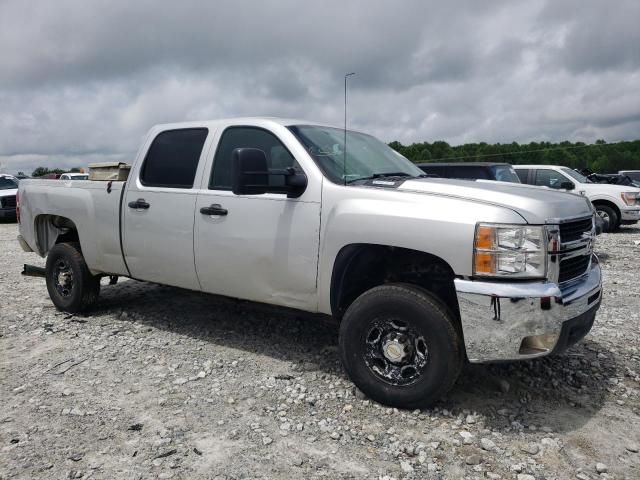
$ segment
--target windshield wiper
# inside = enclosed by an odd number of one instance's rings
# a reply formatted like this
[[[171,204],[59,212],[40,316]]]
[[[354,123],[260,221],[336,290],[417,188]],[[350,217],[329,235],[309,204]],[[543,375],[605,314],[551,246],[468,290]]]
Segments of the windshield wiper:
[[[382,172],[380,173],[375,173],[369,176],[357,178],[349,181],[346,183],[352,183],[358,181],[363,181],[382,178],[399,177],[405,177],[418,178],[424,175],[418,175],[417,177],[411,174],[404,172]]]

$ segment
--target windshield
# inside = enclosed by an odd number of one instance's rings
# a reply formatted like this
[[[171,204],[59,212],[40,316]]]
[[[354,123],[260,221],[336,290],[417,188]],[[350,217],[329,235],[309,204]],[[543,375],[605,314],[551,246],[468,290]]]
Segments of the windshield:
[[[10,178],[6,177],[0,177],[0,190],[14,189],[18,188],[18,186],[17,182]]]
[[[588,178],[581,174],[569,168],[564,167],[560,169],[568,175],[580,183],[593,183]]]
[[[497,165],[490,168],[493,172],[495,180],[498,181],[516,183],[521,183],[520,180],[515,171],[510,165]]]
[[[359,180],[388,176],[398,176],[417,177],[424,176],[424,172],[407,159],[376,138],[366,134],[350,131],[346,131],[346,156],[344,151],[345,141],[345,135],[344,130],[329,127],[311,126],[300,125],[288,127],[305,148],[325,175],[335,183],[352,183]]]

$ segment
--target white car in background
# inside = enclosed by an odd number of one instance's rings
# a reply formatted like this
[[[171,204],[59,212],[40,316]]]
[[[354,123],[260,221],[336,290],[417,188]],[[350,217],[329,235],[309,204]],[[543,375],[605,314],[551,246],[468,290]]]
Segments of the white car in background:
[[[9,218],[16,219],[16,195],[18,191],[18,179],[10,175],[4,174],[0,174],[0,219]]]
[[[583,175],[568,167],[547,165],[513,165],[522,183],[539,186],[543,186],[558,190],[566,190],[586,196],[592,203],[597,213],[605,222],[604,232],[615,231],[621,224],[634,224],[640,220],[640,189],[635,187],[602,183],[593,183]]]
[[[88,180],[89,176],[88,174],[84,173],[63,173],[59,178],[59,180]]]

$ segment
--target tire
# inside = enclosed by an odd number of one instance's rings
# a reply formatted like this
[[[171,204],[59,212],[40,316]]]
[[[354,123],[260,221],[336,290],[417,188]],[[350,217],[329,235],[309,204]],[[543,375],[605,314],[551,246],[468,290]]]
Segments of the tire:
[[[100,287],[100,277],[91,274],[80,251],[79,243],[61,243],[55,245],[48,254],[46,264],[46,282],[49,295],[55,306],[60,310],[72,313],[78,313],[90,309],[98,299]]]
[[[339,348],[342,363],[350,378],[365,395],[378,402],[389,406],[403,408],[416,408],[429,406],[450,390],[459,376],[464,358],[461,339],[454,326],[454,317],[447,307],[434,295],[417,287],[401,284],[389,284],[376,287],[362,294],[349,307],[340,325]]]
[[[606,205],[595,205],[596,213],[604,220],[603,233],[607,233],[612,232],[618,228],[619,224],[619,219],[617,214],[614,209]]]

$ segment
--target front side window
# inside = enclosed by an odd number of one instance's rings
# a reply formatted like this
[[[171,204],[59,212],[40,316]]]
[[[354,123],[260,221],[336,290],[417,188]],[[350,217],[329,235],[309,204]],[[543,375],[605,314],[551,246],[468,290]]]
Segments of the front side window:
[[[549,188],[560,189],[564,187],[560,186],[564,183],[568,182],[567,178],[563,175],[555,170],[547,169],[538,169],[536,172],[535,185],[542,186],[551,187]]]
[[[177,188],[183,188],[188,189],[193,187],[196,172],[200,157],[208,132],[207,128],[195,128],[164,131],[155,138],[149,149],[143,165],[140,176],[141,183],[146,186]]]
[[[263,151],[267,159],[267,165],[269,169],[283,169],[291,167],[300,169],[295,159],[279,139],[272,133],[259,127],[229,127],[224,131],[218,145],[214,160],[213,170],[208,189],[225,190],[231,190],[232,182],[232,171],[233,151],[238,148],[255,148]],[[284,186],[285,177],[281,175],[269,175],[269,187]]]
[[[564,172],[574,179],[580,183],[592,183],[587,177],[583,175],[576,171],[569,168],[563,167],[562,170]]]
[[[328,127],[301,125],[288,127],[305,148],[327,178],[333,182],[340,184],[357,182],[376,177],[391,176],[419,177],[425,174],[410,161],[376,138],[362,133],[350,131],[346,131],[346,149],[344,130]]]

